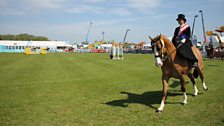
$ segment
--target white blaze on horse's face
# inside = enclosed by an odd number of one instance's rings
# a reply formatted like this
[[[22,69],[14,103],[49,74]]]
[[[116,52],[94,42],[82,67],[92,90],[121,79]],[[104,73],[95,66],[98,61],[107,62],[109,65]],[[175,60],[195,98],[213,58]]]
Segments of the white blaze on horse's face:
[[[163,64],[163,63],[160,57],[159,58],[159,54],[157,50],[156,46],[154,46],[154,50],[155,60],[155,64],[157,67],[161,67]]]

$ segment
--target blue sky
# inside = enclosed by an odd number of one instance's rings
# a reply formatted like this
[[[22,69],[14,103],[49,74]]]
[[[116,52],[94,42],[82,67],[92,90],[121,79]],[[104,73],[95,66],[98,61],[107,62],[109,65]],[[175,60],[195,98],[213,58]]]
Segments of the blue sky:
[[[137,42],[144,41],[149,42],[148,35],[155,36],[161,33],[167,36],[173,36],[174,28],[178,26],[176,19],[178,14],[181,13],[185,14],[187,19],[187,23],[192,26],[194,15],[198,14],[198,10],[203,10],[206,30],[213,30],[219,26],[224,25],[224,15],[223,10],[224,0],[150,0],[0,0],[0,34],[12,34],[27,33],[40,36],[46,36],[52,40],[64,40],[74,42],[80,42],[85,41],[86,34],[91,20],[93,23],[88,40],[91,42],[102,39],[102,32],[105,31],[105,40],[109,40],[122,41],[125,33],[125,29],[131,29],[127,38],[128,41]],[[203,40],[201,18],[200,16],[196,19],[195,34],[197,35],[199,40]]]

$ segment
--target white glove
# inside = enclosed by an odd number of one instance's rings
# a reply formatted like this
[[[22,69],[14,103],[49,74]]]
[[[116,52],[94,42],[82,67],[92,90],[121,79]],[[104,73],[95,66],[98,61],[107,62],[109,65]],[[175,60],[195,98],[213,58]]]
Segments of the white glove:
[[[185,43],[186,41],[186,39],[181,39],[180,42]]]

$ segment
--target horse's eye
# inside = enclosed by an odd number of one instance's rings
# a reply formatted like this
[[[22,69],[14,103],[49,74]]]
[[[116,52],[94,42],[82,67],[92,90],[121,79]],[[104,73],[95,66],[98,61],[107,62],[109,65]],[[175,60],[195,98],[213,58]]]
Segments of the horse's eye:
[[[157,44],[156,49],[157,47],[157,51],[160,51],[160,48]]]

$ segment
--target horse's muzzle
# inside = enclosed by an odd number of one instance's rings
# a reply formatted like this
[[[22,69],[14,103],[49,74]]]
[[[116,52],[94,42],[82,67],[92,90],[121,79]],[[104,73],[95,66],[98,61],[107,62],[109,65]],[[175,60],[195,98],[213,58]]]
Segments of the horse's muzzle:
[[[155,65],[158,67],[162,67],[163,65],[163,63],[159,63]]]
[[[160,57],[156,57],[158,58],[155,58],[155,64],[158,68],[159,67],[163,66],[163,63]]]

